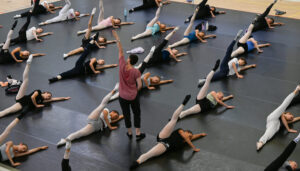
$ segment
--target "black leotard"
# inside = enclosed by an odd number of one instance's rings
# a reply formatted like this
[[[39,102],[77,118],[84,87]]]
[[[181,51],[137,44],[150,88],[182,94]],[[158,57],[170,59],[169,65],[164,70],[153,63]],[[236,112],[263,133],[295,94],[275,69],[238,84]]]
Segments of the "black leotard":
[[[159,137],[159,135],[157,135],[157,142],[162,143],[167,149],[167,151],[170,151],[175,150],[181,148],[185,145],[185,142],[183,138],[179,133],[179,130],[183,130],[179,128],[179,129],[174,130],[171,135],[167,138],[162,139],[162,138]]]
[[[25,96],[18,100],[15,101],[19,103],[23,106],[22,107],[28,106],[31,109],[35,108],[35,106],[32,101],[31,96],[36,92],[38,92],[38,96],[36,98],[36,103],[39,104],[43,104],[43,100],[45,99],[43,99],[41,90],[36,90],[34,91],[30,94],[29,95],[25,95]]]

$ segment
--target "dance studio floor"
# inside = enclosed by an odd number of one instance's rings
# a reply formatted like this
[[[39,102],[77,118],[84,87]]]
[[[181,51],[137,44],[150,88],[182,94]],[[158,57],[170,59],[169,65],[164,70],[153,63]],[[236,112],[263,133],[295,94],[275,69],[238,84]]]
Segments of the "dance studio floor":
[[[293,91],[299,81],[300,64],[299,60],[300,48],[300,20],[276,18],[277,21],[286,23],[286,25],[266,32],[255,32],[254,37],[261,42],[269,42],[273,46],[263,49],[264,53],[260,54],[252,53],[247,56],[248,64],[256,63],[258,68],[245,71],[245,79],[239,80],[234,77],[224,81],[211,83],[210,90],[222,91],[226,94],[234,94],[235,98],[225,103],[236,106],[236,109],[226,110],[222,107],[208,113],[195,115],[179,121],[177,127],[191,130],[195,133],[206,132],[209,136],[192,142],[202,150],[196,154],[187,146],[182,150],[166,154],[158,158],[152,159],[140,166],[137,170],[149,171],[154,170],[170,170],[179,171],[183,170],[224,171],[260,171],[273,160],[288,144],[297,135],[282,131],[273,138],[260,152],[256,152],[256,142],[265,131],[265,122],[267,115],[275,109],[289,93]],[[82,36],[77,36],[76,32],[87,27],[88,17],[76,22],[72,21],[49,25],[42,28],[55,34],[45,37],[43,43],[31,42],[20,46],[35,52],[44,52],[46,56],[34,59],[30,73],[30,82],[28,93],[35,89],[51,91],[54,96],[71,96],[72,100],[54,103],[50,106],[28,114],[16,127],[7,140],[12,140],[16,143],[21,142],[27,143],[30,148],[46,145],[50,148],[30,156],[14,160],[23,163],[18,169],[26,171],[56,171],[61,169],[60,163],[64,152],[64,147],[56,148],[56,143],[70,133],[79,129],[86,124],[86,119],[89,113],[97,106],[118,80],[118,69],[109,69],[97,76],[62,81],[49,85],[47,79],[61,72],[73,67],[78,56],[63,60],[62,54],[80,46]],[[193,106],[198,91],[197,82],[199,77],[205,77],[218,58],[223,58],[226,49],[239,29],[246,29],[256,14],[226,10],[227,14],[209,20],[211,24],[218,26],[216,39],[208,40],[208,43],[196,43],[178,48],[182,51],[189,53],[181,63],[172,63],[150,68],[149,71],[166,79],[174,79],[175,83],[164,85],[159,89],[151,92],[143,91],[141,96],[142,128],[147,134],[146,139],[138,143],[128,140],[123,120],[119,124],[119,129],[112,131],[99,132],[72,143],[70,162],[72,169],[77,171],[103,170],[107,171],[128,170],[130,163],[143,153],[150,149],[155,143],[157,134],[167,122],[186,94],[192,94],[192,98],[185,108]],[[147,51],[139,57],[141,62],[153,45],[159,45],[166,33],[131,42],[130,37],[145,30],[146,23],[154,17],[155,10],[149,10],[142,12],[137,12],[128,15],[127,21],[135,21],[135,25],[125,26],[118,30],[125,51],[140,46]],[[164,7],[161,13],[160,21],[175,26],[182,26],[170,41],[172,43],[181,39],[187,24],[183,24],[184,19],[193,12],[194,6],[178,3],[173,3]],[[139,4],[139,0],[128,0],[118,1],[104,0],[105,16],[115,15],[122,17],[124,7],[128,9]],[[105,59],[107,64],[118,62],[118,55],[117,46],[113,44],[104,49],[93,52],[91,56]],[[9,73],[15,78],[20,79],[26,63],[0,66],[0,79],[4,80]],[[5,26],[0,31],[0,40],[4,42],[8,31],[13,22],[12,17],[21,11],[0,15],[0,23]],[[98,0],[89,0],[89,4],[80,0],[72,0],[74,9],[78,9],[83,13],[89,13],[94,6],[98,6]],[[1,110],[15,103],[14,96],[6,96],[2,88],[0,94],[1,101],[0,106]],[[0,132],[18,115],[14,114],[0,119]],[[55,14],[34,17],[30,26],[35,26],[40,22],[53,17]],[[298,147],[290,158],[300,163],[300,148]],[[107,105],[111,109],[121,110],[117,100]],[[292,107],[288,111],[300,116],[300,105]],[[113,39],[110,29],[99,32],[109,39]],[[25,21],[25,18],[19,20],[14,37]],[[300,123],[295,123],[293,128],[300,131]]]

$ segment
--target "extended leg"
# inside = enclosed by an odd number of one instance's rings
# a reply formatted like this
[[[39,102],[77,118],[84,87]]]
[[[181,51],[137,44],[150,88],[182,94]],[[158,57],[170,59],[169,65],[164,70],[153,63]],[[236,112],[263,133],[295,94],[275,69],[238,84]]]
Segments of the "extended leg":
[[[22,108],[21,104],[19,103],[17,103],[12,106],[0,112],[0,117],[3,117],[9,114],[17,112],[21,110]]]
[[[287,160],[294,150],[297,144],[295,141],[291,141],[289,144],[281,154],[269,165],[265,168],[265,171],[272,171],[279,170],[282,165],[283,165],[286,160],[287,162]]]
[[[146,153],[142,154],[137,160],[138,163],[141,164],[148,160],[148,159],[158,156],[162,154],[166,151],[166,147],[163,144],[159,143],[156,145]]]
[[[248,28],[246,33],[240,38],[239,42],[242,43],[246,43],[250,36],[251,36],[253,28],[254,28],[254,24],[250,24]]]
[[[16,118],[16,119],[13,120],[5,129],[0,136],[0,144],[3,144],[5,140],[8,136],[14,127],[16,126],[19,121],[20,120]]]
[[[22,96],[23,98],[25,94],[29,83],[29,73],[31,65],[32,56],[31,54],[28,60],[25,68],[23,74],[23,81],[18,92],[17,97],[16,95],[16,100],[18,100],[22,98]]]
[[[65,4],[66,3],[64,7],[60,10],[59,15],[64,14],[70,9],[71,5],[71,4],[70,0],[65,0]]]
[[[65,58],[68,57],[78,54],[84,51],[84,48],[82,47],[75,49],[67,53]]]
[[[275,3],[271,3],[273,4],[270,4],[263,14],[259,15],[264,18],[265,17],[267,16]]]
[[[98,19],[98,25],[103,19],[104,21],[104,11],[103,0],[99,0],[99,11],[100,9]]]
[[[169,45],[169,48],[172,48],[183,45],[190,43],[190,40],[187,38],[183,38],[183,39],[179,41],[174,43],[175,44]]]
[[[94,119],[94,120],[99,118],[100,115],[105,107],[108,103],[113,94],[111,91],[110,93],[105,96],[102,101],[100,105],[95,109],[94,109],[88,117],[90,119]]]
[[[3,50],[8,49],[9,49],[10,44],[13,33],[13,30],[10,30],[8,33],[7,38],[2,48]]]
[[[212,71],[207,75],[205,83],[201,89],[200,90],[197,96],[197,100],[199,100],[203,99],[206,95],[209,88],[210,83],[213,76],[215,72],[213,71]]]
[[[161,131],[159,134],[159,138],[163,138],[161,139],[168,138],[170,136],[173,131],[175,127],[180,114],[182,111],[184,107],[184,106],[182,103],[175,111],[173,114],[171,119],[167,124]]]
[[[272,120],[268,121],[267,119],[267,124],[265,133],[264,134],[259,140],[260,144],[261,142],[262,144],[263,145],[275,135],[278,131],[280,127],[280,123],[279,119],[275,120]],[[258,148],[259,149],[262,147]]]
[[[189,24],[184,33],[184,36],[188,36],[192,29],[196,15],[196,14],[198,10],[196,9],[194,12],[194,13]]]
[[[196,114],[202,111],[201,110],[201,109],[199,105],[197,104],[192,107],[186,110],[181,112],[179,116],[180,119],[192,114]]]
[[[160,14],[162,6],[161,8],[161,6],[157,9],[155,17],[147,24],[147,27],[151,27],[158,21]]]
[[[79,139],[80,138],[91,134],[95,131],[92,125],[91,124],[87,124],[85,127],[69,135],[68,135],[67,139],[70,139],[72,141],[76,139]]]
[[[134,40],[149,36],[153,35],[152,34],[152,31],[150,29],[146,29],[144,32],[137,35],[131,38],[133,39],[130,40]]]

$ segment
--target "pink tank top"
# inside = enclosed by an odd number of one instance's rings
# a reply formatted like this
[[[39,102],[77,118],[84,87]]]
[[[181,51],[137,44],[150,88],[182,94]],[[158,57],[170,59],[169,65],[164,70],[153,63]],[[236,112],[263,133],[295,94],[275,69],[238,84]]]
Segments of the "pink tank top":
[[[111,18],[109,17],[101,21],[98,25],[103,25],[107,27],[112,26]]]

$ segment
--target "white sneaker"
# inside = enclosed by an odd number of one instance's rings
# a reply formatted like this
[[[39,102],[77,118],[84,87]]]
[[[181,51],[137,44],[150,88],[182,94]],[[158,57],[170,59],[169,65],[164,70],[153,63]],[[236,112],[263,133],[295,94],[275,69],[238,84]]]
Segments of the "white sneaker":
[[[65,149],[69,150],[71,147],[71,140],[67,138],[65,140],[66,142]]]
[[[18,14],[14,16],[15,20],[17,18],[21,18],[21,16],[22,15]]]
[[[61,139],[57,144],[57,146],[60,146],[66,143],[66,140],[65,139]]]
[[[27,64],[31,64],[33,58],[32,54],[28,57],[27,62]]]
[[[206,79],[199,79],[198,84],[198,86],[203,86],[205,83]]]

